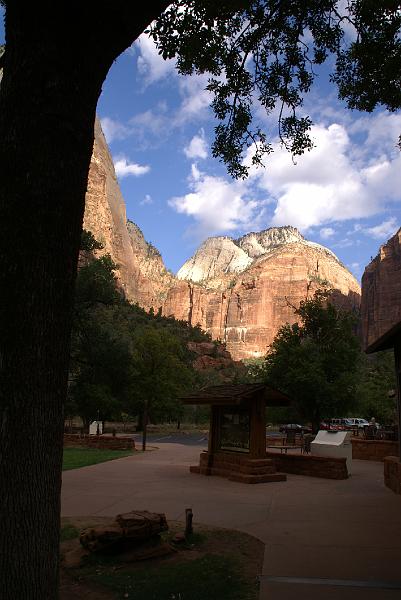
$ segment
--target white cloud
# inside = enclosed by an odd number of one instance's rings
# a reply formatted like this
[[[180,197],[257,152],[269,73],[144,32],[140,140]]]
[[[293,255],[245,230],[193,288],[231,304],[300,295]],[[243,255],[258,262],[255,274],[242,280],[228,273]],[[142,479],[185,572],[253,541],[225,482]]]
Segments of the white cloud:
[[[362,174],[371,192],[380,198],[385,198],[390,201],[399,201],[401,197],[400,190],[401,156],[399,152],[393,159],[387,158],[383,158],[362,170]]]
[[[130,163],[126,157],[122,155],[115,158],[114,166],[117,177],[121,178],[132,175],[135,176],[140,176],[149,172],[151,167],[147,165],[140,165],[136,163]]]
[[[201,129],[198,134],[193,137],[188,145],[183,149],[184,153],[188,158],[195,159],[195,158],[206,159],[208,155],[207,148],[208,150],[207,142],[206,142],[203,129]]]
[[[372,158],[376,161],[384,157],[389,156],[393,158],[399,157],[400,151],[397,147],[398,138],[401,132],[401,114],[383,111],[373,115],[365,115],[352,121],[349,126],[349,132],[353,135],[358,135],[362,137],[362,143],[358,144],[359,150],[363,156]]]
[[[175,126],[180,126],[194,119],[198,121],[203,118],[207,117],[209,113],[209,107],[212,100],[212,94],[204,88],[208,85],[208,75],[193,75],[179,78],[179,90],[182,97],[182,102],[174,118]]]
[[[306,232],[313,227],[325,225],[337,221],[366,218],[381,212],[389,201],[400,201],[399,174],[401,170],[401,158],[400,154],[381,156],[377,161],[364,158],[361,165],[361,156],[355,158],[358,146],[349,135],[344,126],[333,122],[330,126],[317,125],[313,127],[311,132],[315,142],[315,148],[296,159],[295,166],[290,156],[279,144],[275,144],[275,153],[269,156],[266,170],[257,170],[252,167],[250,176],[257,188],[265,190],[276,204],[271,221],[272,225],[293,225]],[[372,127],[377,128],[377,122],[371,121]],[[245,161],[249,164],[250,150]]]
[[[130,135],[130,129],[122,123],[116,120],[114,120],[108,117],[101,118],[101,126],[107,142],[109,145],[112,141],[124,139]]]
[[[383,222],[379,225],[364,229],[364,233],[373,237],[379,240],[386,240],[396,233],[396,232],[399,227],[399,223],[398,225],[396,218],[392,217]]]
[[[333,228],[327,227],[326,228],[322,228],[319,233],[320,237],[323,239],[328,239],[334,235],[335,234],[335,230]]]
[[[130,118],[126,124],[106,117],[101,120],[102,128],[108,143],[118,140],[122,140],[135,135],[137,147],[140,141],[141,147],[151,145],[152,139],[157,139],[158,143],[164,142],[172,130],[171,125],[171,117],[169,113],[168,107],[165,101],[159,101],[153,108],[137,114]]]
[[[195,76],[180,76],[178,79],[178,87],[181,97],[181,101],[177,107],[172,108],[164,102],[159,102],[156,106],[141,113],[136,114],[130,119],[128,129],[131,135],[135,134],[145,146],[155,145],[159,145],[164,142],[167,138],[172,136],[177,129],[184,129],[187,124],[193,122],[198,123],[210,116],[209,106],[211,99],[211,94],[203,89],[207,84],[207,78],[202,76]]]
[[[364,229],[360,223],[356,223],[355,225],[354,223],[352,230],[347,231],[347,235],[352,235],[358,233]]]
[[[153,204],[154,201],[153,201],[152,197],[148,194],[146,194],[144,198],[141,200],[139,204],[142,205],[148,205]]]
[[[331,246],[333,248],[345,248],[354,246],[360,244],[360,241],[358,239],[356,243],[355,240],[352,240],[348,238],[344,238]]]
[[[376,212],[377,206],[374,198],[368,194],[359,171],[353,166],[349,156],[352,146],[344,126],[333,124],[328,127],[314,126],[311,132],[315,142],[315,149],[297,158],[295,166],[286,151],[277,146],[274,153],[270,158],[268,168],[260,177],[260,185],[276,198],[277,203],[271,224],[278,225],[292,224],[305,231],[311,227],[337,220],[342,220],[368,216]]]
[[[137,61],[137,66],[139,73],[143,76],[143,80],[146,86],[162,79],[171,74],[175,71],[175,60],[172,59],[164,60],[158,52],[153,40],[143,33],[137,40],[133,46],[138,50],[139,54]]]
[[[355,41],[357,37],[357,31],[354,25],[345,17],[340,24],[345,36],[345,39],[347,43]],[[349,15],[349,0],[339,0],[337,7],[338,14],[344,17]]]
[[[201,238],[213,234],[238,230],[247,230],[260,227],[262,217],[264,213],[264,201],[250,200],[247,191],[247,183],[242,181],[230,181],[220,177],[210,176],[202,172],[193,164],[189,181],[191,191],[183,196],[173,197],[168,204],[178,212],[193,217],[198,224],[194,233]]]
[[[163,102],[161,102],[154,108],[137,114],[129,120],[129,124],[132,132],[136,137],[145,140],[149,145],[151,138],[156,139],[160,142],[164,142],[166,138],[171,132],[171,117],[169,117],[167,105]]]
[[[194,218],[206,235],[248,227],[253,229],[263,216],[263,226],[293,225],[305,233],[315,227],[319,227],[322,240],[332,238],[336,232],[329,224],[346,220],[365,219],[378,214],[387,208],[388,202],[399,202],[401,198],[399,190],[399,174],[401,170],[401,156],[388,152],[375,159],[370,156],[366,158],[357,152],[361,139],[350,137],[344,125],[333,123],[329,126],[314,125],[311,132],[315,142],[315,148],[296,159],[296,165],[286,150],[276,143],[274,154],[269,156],[266,169],[250,168],[250,177],[244,182],[234,182],[224,178],[209,176],[193,164],[189,193],[171,200],[170,204],[176,210]],[[387,220],[382,228],[368,228],[359,223],[334,245],[343,248],[361,243],[354,235],[364,233],[373,236],[385,235]],[[268,219],[266,213],[268,203],[274,206]],[[370,123],[375,130],[378,124],[374,119]],[[251,152],[250,148],[245,162],[249,163]],[[254,199],[263,197],[263,201]],[[381,120],[380,114],[376,117]]]

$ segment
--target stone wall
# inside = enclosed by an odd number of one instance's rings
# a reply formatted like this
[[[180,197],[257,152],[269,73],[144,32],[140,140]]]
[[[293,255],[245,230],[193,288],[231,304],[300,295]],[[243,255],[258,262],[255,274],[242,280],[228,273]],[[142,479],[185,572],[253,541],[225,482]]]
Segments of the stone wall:
[[[135,441],[130,437],[93,436],[74,434],[64,434],[64,447],[82,447],[103,449],[116,450],[135,450]]]
[[[307,455],[281,454],[271,452],[266,455],[274,460],[278,471],[285,473],[332,479],[348,479],[348,474],[346,462],[346,458],[342,458],[324,457]]]
[[[384,477],[385,485],[391,489],[394,493],[401,494],[401,462],[399,458],[395,456],[387,456],[384,460]]]
[[[377,461],[383,461],[385,457],[399,454],[398,453],[398,442],[394,441],[380,440],[369,440],[354,438],[352,438],[352,455],[353,459]]]

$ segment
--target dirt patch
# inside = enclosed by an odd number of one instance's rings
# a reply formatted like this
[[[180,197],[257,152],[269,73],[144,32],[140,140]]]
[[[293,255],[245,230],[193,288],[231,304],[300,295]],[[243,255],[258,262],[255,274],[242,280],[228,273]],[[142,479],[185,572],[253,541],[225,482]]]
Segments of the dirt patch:
[[[212,556],[226,557],[240,565],[242,576],[251,582],[256,580],[262,569],[264,545],[261,541],[247,534],[236,531],[199,525],[194,523],[194,534],[185,543],[175,546],[175,551],[165,556],[154,558],[146,561],[146,565],[156,574],[158,568],[185,566],[190,561],[196,562],[202,559]],[[98,567],[91,556],[90,565],[82,568],[62,569],[60,593],[60,600],[113,600],[123,597],[118,591],[111,591],[105,587],[95,584],[92,575],[103,572],[124,576],[128,574],[135,579],[135,572],[140,572],[144,567],[144,561],[131,562],[129,555],[125,556],[114,557],[110,563],[103,564],[101,558]],[[79,530],[87,527],[102,526],[110,524],[112,520],[108,517],[62,518],[62,527],[73,526]],[[162,535],[165,542],[169,543],[175,534],[183,532],[183,523],[169,521],[169,531]],[[79,540],[75,538],[64,541],[61,545],[61,555],[79,549]]]
[[[82,582],[72,577],[64,571],[62,569],[60,581],[60,600],[114,600],[118,597],[115,593],[90,583],[86,582]]]

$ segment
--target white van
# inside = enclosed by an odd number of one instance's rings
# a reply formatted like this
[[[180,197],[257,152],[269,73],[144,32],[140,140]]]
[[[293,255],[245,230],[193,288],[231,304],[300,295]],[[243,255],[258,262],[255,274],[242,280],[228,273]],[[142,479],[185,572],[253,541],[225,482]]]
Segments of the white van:
[[[363,429],[364,427],[369,426],[369,422],[365,419],[361,418],[348,418],[347,421],[349,421],[351,426],[357,428],[355,427]]]

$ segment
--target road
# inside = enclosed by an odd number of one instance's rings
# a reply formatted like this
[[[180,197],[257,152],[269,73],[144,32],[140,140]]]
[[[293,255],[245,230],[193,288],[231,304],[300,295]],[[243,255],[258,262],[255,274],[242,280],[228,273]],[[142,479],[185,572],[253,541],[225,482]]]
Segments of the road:
[[[147,443],[151,445],[154,444],[172,443],[192,446],[203,445],[207,449],[208,439],[208,433],[203,434],[199,432],[193,433],[176,432],[167,434],[159,433],[148,433],[147,438]],[[135,441],[136,446],[139,447],[142,442],[142,432],[131,435]]]

